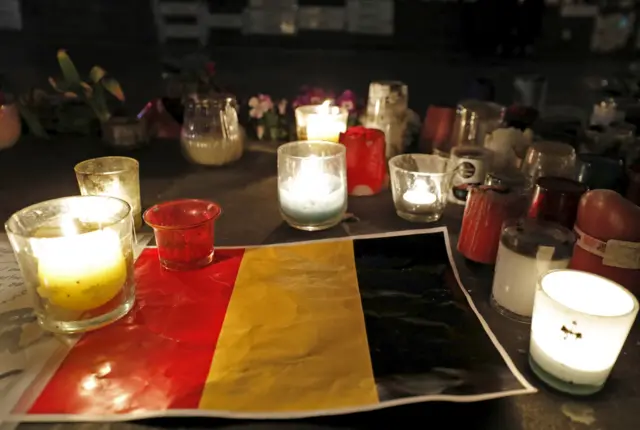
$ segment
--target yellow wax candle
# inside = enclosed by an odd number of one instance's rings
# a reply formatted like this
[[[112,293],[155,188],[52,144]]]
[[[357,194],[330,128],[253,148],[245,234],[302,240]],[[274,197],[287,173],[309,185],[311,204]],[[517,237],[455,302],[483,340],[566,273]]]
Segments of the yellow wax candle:
[[[120,291],[125,283],[127,275],[126,260],[122,250],[118,234],[111,230],[100,230],[82,234],[75,234],[77,231],[73,225],[66,223],[61,226],[64,236],[55,238],[33,239],[33,250],[38,262],[38,277],[40,284],[37,290],[38,294],[54,305],[68,310],[85,311],[97,308],[112,300]]]
[[[334,142],[339,142],[340,133],[346,132],[347,125],[348,113],[335,106],[330,106],[328,101],[317,107],[316,112],[309,114],[306,120],[306,136],[307,140],[320,140]]]

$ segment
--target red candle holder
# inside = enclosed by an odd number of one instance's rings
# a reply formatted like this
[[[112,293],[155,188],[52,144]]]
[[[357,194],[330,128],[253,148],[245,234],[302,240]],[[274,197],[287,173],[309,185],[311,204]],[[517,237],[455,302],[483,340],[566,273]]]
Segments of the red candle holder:
[[[557,223],[569,229],[573,229],[576,219],[580,199],[587,190],[587,186],[581,183],[567,178],[557,177],[542,177],[537,180],[536,184],[528,210],[528,217]]]
[[[144,213],[144,221],[154,229],[156,243],[161,264],[165,269],[182,271],[197,269],[208,265],[213,261],[214,251],[214,233],[215,221],[222,212],[221,207],[210,201],[194,199],[185,199],[161,203],[150,208]]]
[[[386,160],[385,156],[386,144],[384,131],[372,129],[361,126],[355,126],[340,134],[339,142],[346,146],[347,181],[348,195],[365,196],[379,193],[384,186],[386,174]]]
[[[463,218],[457,247],[458,251],[468,259],[475,262],[486,264],[495,264],[500,238],[503,223],[508,219],[518,217],[522,214],[525,200],[522,193],[510,191],[505,187],[483,186],[471,187],[468,197]]]
[[[451,147],[450,138],[456,114],[455,109],[451,107],[435,106],[431,105],[427,110],[423,124],[420,137],[420,148],[421,152],[430,153],[432,152],[446,155],[450,153]]]

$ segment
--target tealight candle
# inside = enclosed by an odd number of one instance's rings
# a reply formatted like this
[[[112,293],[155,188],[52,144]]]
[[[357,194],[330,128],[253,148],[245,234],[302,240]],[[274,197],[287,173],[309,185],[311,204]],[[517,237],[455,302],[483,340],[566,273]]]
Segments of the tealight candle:
[[[21,270],[27,288],[34,300],[35,312],[40,324],[47,330],[63,333],[74,333],[94,329],[116,320],[126,314],[133,305],[134,297],[132,221],[130,206],[121,199],[103,196],[79,196],[58,199],[37,204],[15,213],[7,222],[5,226]]]
[[[542,277],[538,282],[532,319],[529,359],[530,365],[535,374],[548,384],[561,391],[578,395],[588,395],[599,391],[604,385],[616,361],[638,312],[638,301],[628,290],[608,279],[589,273],[565,269],[552,271]]]
[[[331,106],[331,102],[328,100],[320,105],[299,106],[295,111],[298,134],[298,138],[302,140],[314,140],[334,142],[339,142],[340,133],[346,132],[347,127],[348,111],[337,106]]]
[[[127,157],[110,156],[86,160],[76,165],[74,169],[79,186],[82,195],[102,195],[116,197],[126,201],[131,207],[136,230],[142,227],[142,221],[139,174],[139,164],[137,160]]]
[[[347,201],[346,166],[346,151],[345,146],[328,142],[314,141],[300,141],[282,145],[278,150],[278,192],[281,212],[285,221],[294,228],[311,231],[329,228],[339,223],[346,211]]]
[[[440,219],[446,205],[447,196],[454,171],[448,169],[448,160],[436,155],[414,154],[406,154],[393,157],[389,162],[392,194],[397,213],[401,218],[417,222],[432,222]]]

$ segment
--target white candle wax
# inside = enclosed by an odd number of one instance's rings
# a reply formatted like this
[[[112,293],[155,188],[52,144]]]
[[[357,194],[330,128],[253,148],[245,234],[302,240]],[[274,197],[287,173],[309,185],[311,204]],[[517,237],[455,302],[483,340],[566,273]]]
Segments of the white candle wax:
[[[533,368],[543,379],[560,389],[585,394],[596,392],[603,386],[621,350],[638,311],[638,303],[634,296],[614,282],[599,276],[574,270],[557,270],[549,273],[542,278],[536,292],[531,331],[530,350],[530,359],[545,372],[560,381],[566,383],[567,387],[559,387],[540,374]]]
[[[330,101],[326,101],[316,108],[315,112],[307,114],[306,119],[306,140],[316,140],[338,142],[340,134],[346,131],[348,114],[336,106],[330,106]]]
[[[414,183],[412,187],[403,194],[403,199],[408,203],[412,205],[419,206],[425,206],[429,207],[433,206],[437,202],[437,198],[436,194],[430,191],[426,183],[422,180],[418,179]]]
[[[536,256],[523,255],[516,252],[501,242],[498,251],[492,290],[492,297],[498,305],[519,316],[530,317],[532,313],[537,282],[540,276],[552,270],[565,268],[569,266],[570,257],[552,261],[554,247],[540,246]]]
[[[33,252],[38,261],[39,295],[58,307],[75,311],[87,311],[104,305],[116,296],[126,282],[127,274],[127,265],[118,234],[112,230],[99,230],[81,234],[77,232],[71,219],[62,221],[61,228],[64,236],[53,238],[32,238]]]
[[[294,177],[289,178],[279,185],[279,197],[281,210],[288,216],[302,224],[316,224],[332,219],[344,211],[346,204],[347,189],[345,183],[338,176],[322,172],[321,160],[311,156],[300,169],[299,173]]]

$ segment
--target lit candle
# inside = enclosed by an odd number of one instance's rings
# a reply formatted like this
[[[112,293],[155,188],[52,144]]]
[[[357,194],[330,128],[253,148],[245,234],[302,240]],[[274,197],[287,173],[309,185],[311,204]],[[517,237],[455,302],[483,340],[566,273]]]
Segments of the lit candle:
[[[82,233],[76,225],[77,220],[65,218],[60,226],[63,236],[53,238],[47,237],[44,230],[39,233],[40,238],[31,239],[34,256],[37,260],[39,286],[36,291],[40,296],[59,308],[75,311],[86,311],[100,307],[115,297],[121,290],[127,279],[127,264],[117,232],[107,229]]]
[[[568,267],[572,252],[575,238],[571,231],[556,224],[527,219],[515,219],[506,221],[502,233],[498,249],[492,290],[491,303],[501,314],[519,321],[529,321],[532,313],[537,279],[549,271]]]
[[[638,312],[638,301],[629,291],[612,281],[594,274],[571,270],[555,270],[543,276],[539,282],[536,294],[532,320],[529,362],[534,373],[544,381],[558,390],[579,395],[593,394],[602,388],[616,361]]]
[[[302,224],[312,225],[339,217],[344,212],[346,205],[346,186],[344,181],[338,176],[324,172],[322,158],[314,156],[308,158],[303,160],[298,173],[283,182],[279,188],[279,194],[281,210],[286,217],[293,219]]]
[[[403,194],[403,198],[407,203],[418,206],[424,206],[422,205],[432,206],[437,200],[437,195],[430,191],[425,181],[418,178],[414,183],[413,187],[408,190]]]
[[[296,118],[299,134],[302,134],[301,139],[310,140],[318,140],[323,141],[338,142],[340,134],[346,131],[347,125],[348,115],[347,111],[337,106],[331,106],[331,101],[327,100],[323,104],[315,106],[302,106],[296,109]]]

